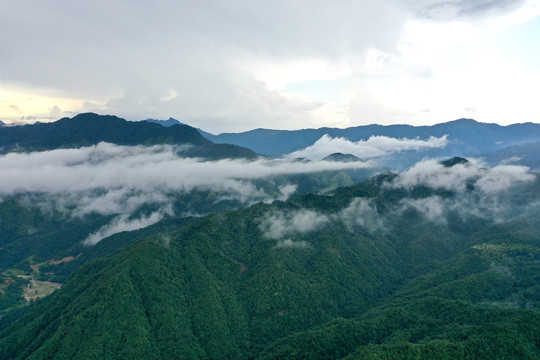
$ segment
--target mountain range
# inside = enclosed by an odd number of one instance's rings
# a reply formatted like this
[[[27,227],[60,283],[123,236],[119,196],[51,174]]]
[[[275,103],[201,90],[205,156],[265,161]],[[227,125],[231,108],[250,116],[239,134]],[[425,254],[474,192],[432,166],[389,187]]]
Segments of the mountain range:
[[[0,146],[3,153],[14,151],[23,152],[49,150],[63,148],[76,148],[93,145],[104,142],[120,145],[153,145],[160,144],[189,145],[184,152],[184,156],[201,157],[213,159],[220,158],[254,158],[258,156],[252,151],[238,146],[227,144],[215,144],[201,136],[197,130],[187,125],[177,124],[166,128],[157,124],[145,121],[139,122],[130,122],[115,116],[99,115],[92,113],[84,113],[71,118],[64,118],[51,123],[39,123],[31,125],[2,127],[0,131]]]
[[[323,136],[345,137],[353,143],[377,136],[424,141],[434,138],[447,139],[437,147],[386,153],[367,162],[352,154],[332,151],[321,162],[302,159],[271,159],[239,145],[214,144],[197,130],[174,119],[136,122],[88,113],[47,124],[0,127],[0,144],[7,155],[0,155],[0,270],[0,359],[379,359],[429,360],[436,359],[540,359],[540,175],[514,163],[539,164],[539,124],[518,124],[506,127],[461,120],[429,127],[387,126],[289,131],[260,130],[244,133],[260,149],[274,145],[273,156],[281,156],[310,146]],[[486,162],[460,157],[447,157],[442,161],[424,156],[444,157],[447,152],[482,154]]]
[[[149,119],[144,120],[144,121],[152,123],[156,123],[163,126],[168,127],[175,125],[186,125],[171,117],[167,120]]]
[[[538,142],[540,138],[540,124],[530,123],[516,124],[505,126],[496,124],[482,123],[469,119],[461,119],[431,126],[391,125],[387,126],[379,125],[371,125],[352,127],[344,129],[334,128],[305,129],[301,130],[281,130],[259,129],[238,133],[224,133],[216,135],[201,131],[202,135],[215,143],[227,143],[246,147],[260,154],[275,157],[279,157],[310,146],[325,135],[335,138],[343,138],[352,142],[365,141],[374,136],[427,140],[431,137],[442,137],[448,135],[448,144],[444,147],[418,152],[410,152],[385,165],[392,167],[400,165],[406,167],[427,156],[444,157],[458,156],[477,157],[497,151],[510,146],[520,145],[531,142]]]

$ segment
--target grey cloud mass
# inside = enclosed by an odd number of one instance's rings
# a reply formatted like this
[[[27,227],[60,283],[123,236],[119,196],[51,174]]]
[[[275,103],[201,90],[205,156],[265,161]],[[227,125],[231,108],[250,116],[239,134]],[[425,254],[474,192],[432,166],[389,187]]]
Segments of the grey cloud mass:
[[[11,111],[9,122],[25,120],[31,115],[47,121],[74,112],[91,111],[116,115],[133,120],[174,117],[212,132],[248,130],[254,127],[291,128],[318,126],[327,121],[337,124],[366,121],[370,118],[403,121],[410,110],[396,109],[374,97],[370,101],[359,88],[356,97],[367,101],[357,112],[355,102],[345,105],[347,89],[363,86],[350,78],[345,88],[332,94],[332,98],[311,96],[309,92],[291,93],[269,84],[276,76],[286,78],[282,84],[326,80],[320,73],[330,69],[332,81],[339,82],[346,76],[364,76],[371,63],[365,56],[375,51],[382,53],[388,59],[401,56],[407,22],[416,19],[438,22],[459,19],[470,21],[507,12],[523,6],[524,1],[494,0],[443,0],[335,1],[327,0],[225,1],[209,0],[193,2],[168,0],[156,2],[114,0],[85,2],[51,0],[46,3],[36,0],[17,1],[0,0],[0,43],[0,79],[7,90],[76,101],[78,105],[59,106],[51,102],[39,115],[20,105],[21,113]],[[429,74],[433,71],[421,62],[403,65]],[[315,61],[319,67],[307,75],[296,76]]]
[[[85,109],[115,114],[130,118],[178,116],[202,127],[212,120],[212,128],[231,129],[234,122],[245,123],[256,119],[268,125],[286,122],[319,107],[321,103],[271,91],[247,69],[254,60],[279,63],[286,60],[300,60],[312,57],[331,59],[339,58],[345,53],[362,54],[373,46],[395,52],[395,42],[405,17],[394,5],[381,2],[286,1],[254,2],[235,0],[225,2],[212,0],[198,2],[170,1],[151,3],[140,1],[96,1],[89,3],[54,0],[45,4],[38,1],[15,2],[1,0],[0,37],[4,55],[0,57],[0,77],[7,84],[47,89],[50,95],[99,100],[102,104],[87,102]]]
[[[518,8],[524,4],[526,0],[438,0],[432,1],[428,0],[420,1],[415,0],[411,1],[405,1],[413,8],[416,15],[420,17],[424,17],[429,19],[450,20],[461,17],[476,18],[511,10]]]

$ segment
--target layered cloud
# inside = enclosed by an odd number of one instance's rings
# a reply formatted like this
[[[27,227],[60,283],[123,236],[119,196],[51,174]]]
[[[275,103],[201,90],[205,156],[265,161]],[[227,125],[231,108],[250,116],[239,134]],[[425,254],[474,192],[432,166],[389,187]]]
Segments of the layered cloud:
[[[254,184],[254,180],[287,174],[311,173],[329,170],[338,170],[371,167],[370,163],[300,162],[285,160],[260,159],[253,161],[228,159],[216,161],[205,161],[181,156],[181,148],[172,146],[132,147],[101,143],[95,146],[77,149],[64,149],[24,154],[11,153],[0,157],[0,196],[20,195],[24,199],[45,209],[64,210],[72,216],[83,217],[92,213],[104,215],[119,215],[114,221],[87,240],[90,245],[115,232],[145,226],[157,221],[170,212],[165,210],[178,194],[186,194],[193,190],[212,191],[218,194],[218,200],[236,200],[246,205],[259,201],[270,201],[276,198],[285,200],[296,191],[296,184],[286,184],[277,189],[279,194],[270,195]],[[135,219],[131,217],[145,205],[150,205],[159,211]]]
[[[419,151],[444,147],[449,143],[446,135],[439,138],[435,137],[431,137],[426,140],[404,138],[400,139],[383,136],[372,136],[367,140],[362,140],[355,142],[339,137],[333,138],[325,134],[312,145],[304,149],[293,152],[285,156],[288,158],[304,158],[312,160],[320,160],[331,154],[336,153],[352,154],[362,159],[367,159],[378,158],[406,151]]]
[[[356,168],[368,168],[374,165],[369,163],[302,162],[261,159],[253,161],[228,159],[216,161],[203,161],[179,156],[175,147],[167,146],[145,147],[141,146],[129,147],[103,143],[94,146],[77,149],[65,149],[25,154],[8,154],[0,157],[0,194],[8,195],[20,193],[37,192],[56,194],[78,192],[83,192],[88,190],[115,189],[119,197],[125,189],[147,193],[169,191],[188,191],[196,187],[216,187],[228,192],[248,195],[257,189],[246,185],[246,181],[284,174],[310,173],[328,170],[338,170]],[[281,189],[284,194],[290,193],[293,189],[289,187]],[[115,195],[109,193],[109,198],[113,199]]]

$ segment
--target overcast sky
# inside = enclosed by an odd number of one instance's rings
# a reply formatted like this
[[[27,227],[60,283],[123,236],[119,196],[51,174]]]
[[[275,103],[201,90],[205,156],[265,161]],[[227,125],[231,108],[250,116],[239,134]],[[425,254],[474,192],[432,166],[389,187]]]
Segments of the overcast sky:
[[[87,111],[116,115],[131,120],[172,117],[214,133],[247,130],[259,127],[289,129],[326,126],[345,127],[376,123],[432,124],[464,117],[503,124],[531,121],[540,122],[537,100],[540,81],[540,0],[523,1],[515,0],[285,0],[257,1],[253,0],[147,1],[0,0],[0,120],[7,122],[49,121]]]

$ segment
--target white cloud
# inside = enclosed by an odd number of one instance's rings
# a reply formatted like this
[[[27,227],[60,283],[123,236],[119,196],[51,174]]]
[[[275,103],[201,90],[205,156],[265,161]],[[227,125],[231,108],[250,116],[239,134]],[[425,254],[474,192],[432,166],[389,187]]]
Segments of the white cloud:
[[[383,217],[379,215],[375,205],[371,199],[361,198],[356,198],[351,201],[348,207],[342,210],[335,218],[342,220],[349,229],[353,231],[356,226],[362,226],[372,231],[375,230],[384,228],[384,224]]]
[[[506,220],[521,213],[531,205],[522,203],[523,199],[515,202],[511,193],[514,188],[532,183],[536,178],[526,166],[500,165],[493,168],[484,167],[481,163],[472,162],[463,164],[457,164],[451,167],[444,167],[435,159],[421,161],[411,168],[398,175],[396,179],[386,184],[387,187],[411,189],[418,186],[426,186],[435,190],[447,190],[455,193],[446,199],[436,195],[418,199],[405,199],[400,202],[400,206],[396,209],[397,213],[409,208],[413,208],[425,216],[428,220],[445,223],[450,212],[457,213],[461,218],[466,219],[473,217],[488,219],[498,222]]]
[[[131,231],[143,228],[154,224],[161,220],[166,215],[170,215],[172,210],[169,206],[159,211],[154,212],[147,216],[143,216],[136,219],[130,219],[128,215],[121,215],[114,218],[109,224],[105,225],[95,232],[89,235],[83,242],[86,245],[94,245],[103,239],[114,234],[125,231]]]
[[[400,139],[383,136],[372,136],[367,140],[362,140],[355,142],[350,141],[344,138],[333,138],[326,134],[312,145],[304,149],[296,151],[285,156],[288,158],[305,158],[313,160],[320,160],[333,153],[338,153],[351,154],[363,159],[368,159],[377,158],[405,151],[419,151],[444,147],[448,144],[447,135],[437,138],[432,136],[426,140],[404,138]]]
[[[371,163],[300,162],[285,160],[258,159],[253,161],[228,159],[216,161],[204,161],[192,158],[183,158],[177,154],[176,148],[171,146],[136,147],[119,146],[106,143],[101,143],[95,146],[77,149],[64,149],[25,154],[11,153],[0,157],[0,194],[6,195],[31,192],[40,192],[54,194],[100,190],[110,190],[127,189],[147,193],[162,193],[168,191],[189,191],[194,188],[215,188],[245,197],[258,190],[246,181],[278,175],[308,173],[330,170],[337,170],[373,167]],[[124,194],[120,191],[109,195],[109,198],[120,197]],[[283,191],[289,192],[293,189],[287,186]]]
[[[504,191],[515,185],[526,182],[531,182],[536,178],[533,174],[529,173],[530,169],[524,166],[510,165],[500,165],[491,169],[476,182],[476,186],[482,191],[486,193],[495,193]]]
[[[451,167],[445,167],[438,160],[432,159],[428,159],[420,162],[402,173],[392,182],[387,185],[391,187],[403,187],[409,189],[418,186],[426,186],[434,189],[438,189],[454,191],[460,193],[464,193],[469,185],[473,186],[484,193],[489,194],[503,192],[513,186],[533,181],[536,177],[530,173],[530,169],[524,166],[506,165],[500,165],[491,169],[483,166],[478,163],[473,163],[457,164]]]
[[[24,200],[40,207],[46,211],[59,210],[70,216],[83,217],[91,213],[106,215],[118,215],[114,221],[91,236],[86,243],[94,243],[115,232],[145,226],[161,219],[177,194],[185,194],[193,190],[209,190],[217,192],[218,200],[232,199],[247,205],[260,201],[285,200],[296,191],[296,184],[287,184],[278,189],[280,193],[271,196],[251,181],[286,174],[310,173],[331,170],[338,170],[371,167],[368,163],[300,162],[285,160],[258,159],[253,161],[237,160],[204,161],[199,159],[181,158],[181,148],[172,146],[132,147],[101,143],[94,146],[77,149],[65,149],[23,154],[11,153],[0,157],[0,196],[23,195]],[[136,219],[130,217],[144,205],[150,205],[161,210],[148,217]],[[293,225],[302,228],[302,218],[294,218]]]
[[[266,237],[273,239],[280,239],[285,236],[289,236],[293,234],[311,232],[319,229],[331,220],[327,216],[311,210],[302,209],[302,210],[286,212],[275,211],[266,215],[262,220],[259,227]]]
[[[295,184],[288,184],[281,186],[279,189],[280,193],[280,197],[278,197],[278,200],[284,201],[286,200],[292,195],[296,192],[298,186]]]
[[[419,199],[403,199],[400,203],[403,208],[412,208],[416,210],[425,216],[429,220],[442,223],[447,223],[446,217],[449,204],[442,199],[441,197],[437,196],[430,196],[430,197]]]
[[[287,239],[283,240],[279,240],[276,246],[278,248],[310,248],[311,246],[309,242],[305,241],[293,241],[290,239]]]

